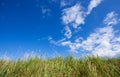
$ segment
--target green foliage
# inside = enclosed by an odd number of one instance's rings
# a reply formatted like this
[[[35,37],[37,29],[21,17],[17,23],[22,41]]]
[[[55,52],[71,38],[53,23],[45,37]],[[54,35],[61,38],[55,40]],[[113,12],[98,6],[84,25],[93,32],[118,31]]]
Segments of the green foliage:
[[[23,60],[11,61],[0,60],[0,77],[120,77],[120,58],[114,59],[116,58],[106,59],[105,59],[97,57],[89,57],[85,59],[76,59],[70,56],[65,58],[59,57],[54,58],[50,59],[46,59],[32,58],[27,60]]]

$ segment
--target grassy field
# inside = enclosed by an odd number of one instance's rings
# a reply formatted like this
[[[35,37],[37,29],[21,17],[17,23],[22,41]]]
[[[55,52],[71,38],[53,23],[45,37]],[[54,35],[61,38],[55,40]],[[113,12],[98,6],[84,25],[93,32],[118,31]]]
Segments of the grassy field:
[[[120,77],[120,58],[116,59],[113,58],[109,59],[103,59],[96,57],[98,58],[92,57],[91,59],[91,57],[84,59],[76,59],[72,57],[67,57],[65,58],[59,57],[56,58],[48,59],[32,58],[27,60],[23,60],[11,61],[0,60],[0,77]]]

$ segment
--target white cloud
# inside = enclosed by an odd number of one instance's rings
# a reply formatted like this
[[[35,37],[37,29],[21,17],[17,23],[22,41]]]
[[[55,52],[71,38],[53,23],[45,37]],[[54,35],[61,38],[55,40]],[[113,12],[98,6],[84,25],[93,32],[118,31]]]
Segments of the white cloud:
[[[90,35],[86,40],[80,39],[82,41],[79,41],[79,38],[75,40],[78,40],[74,42],[68,41],[61,41],[61,45],[64,46],[65,46],[69,47],[71,52],[79,52],[79,49],[81,52],[81,50],[85,52],[83,54],[87,52],[88,52],[90,53],[85,55],[91,55],[103,57],[114,57],[118,54],[120,54],[120,47],[119,49],[120,45],[120,36],[117,37],[115,34],[116,31],[111,27],[113,26],[106,26],[106,27],[96,29],[96,30],[94,33],[90,34]]]
[[[107,56],[105,57],[110,56],[112,57],[116,55],[116,51],[111,50],[113,49],[113,45],[112,41],[115,40],[116,37],[115,36],[114,32],[115,32],[111,26],[106,26],[108,27],[105,27],[97,29],[95,33],[90,34],[90,36],[86,39],[88,40],[84,40],[81,45],[81,48],[87,51],[91,52],[92,55],[105,56],[103,57]]]
[[[75,5],[74,6],[63,9],[62,14],[62,22],[66,25],[72,26],[73,29],[75,29],[73,30],[77,32],[81,27],[80,26],[81,24],[85,24],[85,19],[87,16],[88,15],[91,13],[92,9],[98,6],[102,1],[103,0],[91,0],[89,5],[88,6],[88,10],[86,13],[84,9],[80,4],[81,3],[78,3]],[[71,28],[70,30],[71,26],[68,31],[67,29],[65,33],[64,32],[65,37],[70,38],[71,38],[72,35],[70,35],[74,32],[71,32]],[[66,6],[67,4],[65,0],[62,0],[61,3],[62,6]]]
[[[52,39],[54,38],[50,37],[49,36],[48,40],[50,43],[55,45],[57,46],[61,45],[59,44],[67,39],[65,38],[61,38],[63,39],[56,41]]]
[[[65,31],[64,35],[66,38],[64,38],[58,41],[54,41],[53,39],[49,40],[54,44],[68,47],[68,49],[69,47],[71,52],[78,52],[82,51],[84,55],[84,53],[86,53],[89,55],[91,55],[103,57],[114,57],[119,54],[120,54],[120,35],[117,35],[116,37],[116,30],[113,29],[113,25],[116,25],[120,20],[119,18],[118,20],[117,14],[115,12],[111,12],[107,14],[104,20],[104,23],[106,26],[102,28],[95,29],[95,32],[91,33],[87,38],[88,39],[84,39],[80,37],[76,39],[71,41],[72,40],[68,40],[72,37],[72,32],[69,26],[73,26],[71,27],[76,30],[80,25],[85,23],[85,18],[90,14],[92,10],[100,4],[103,0],[91,0],[89,4],[87,10],[88,8],[87,12],[85,12],[83,7],[78,3],[75,5],[74,6],[63,9],[62,14],[62,20],[65,25],[64,29],[65,29],[66,33]],[[63,6],[67,4],[63,3]],[[67,37],[69,39],[66,39]]]
[[[65,26],[64,30],[65,28],[65,31],[64,36],[69,39],[72,37],[72,33],[69,27],[70,26]]]
[[[72,25],[73,28],[76,28],[80,25],[86,23],[84,22],[85,18],[85,11],[84,13],[83,8],[84,7],[80,6],[80,4],[77,4],[69,8],[64,9],[62,14],[63,16],[62,15],[62,20],[65,25]]]
[[[57,42],[53,40],[53,38],[52,37],[48,37],[48,41],[52,44],[57,45]]]
[[[61,44],[62,46],[66,46],[70,48],[70,52],[76,52],[77,54],[77,48],[78,50],[81,45],[80,43],[73,43],[70,41],[62,41]]]
[[[95,29],[95,32],[91,33],[90,36],[86,37],[88,38],[86,39],[81,38],[81,37],[74,40],[73,42],[69,40],[66,41],[66,40],[60,42],[60,43],[62,46],[66,46],[69,47],[71,52],[78,52],[80,49],[80,51],[84,51],[83,54],[87,52],[89,52],[88,55],[91,55],[103,57],[114,57],[118,55],[119,53],[120,55],[120,47],[119,49],[120,45],[120,35],[117,35],[116,37],[116,33],[117,31],[113,29],[113,25],[117,25],[112,23],[112,25],[108,25],[102,28]],[[106,23],[109,23],[113,21],[114,18],[115,20],[116,16],[112,16],[112,17],[112,20],[111,18],[110,19],[108,18],[109,21]],[[110,13],[107,14],[107,15],[108,16]]]
[[[104,23],[107,25],[117,25],[115,24],[119,23],[120,18],[119,20],[117,16],[118,16],[114,11],[109,13],[108,13],[106,17],[105,18]]]
[[[87,15],[90,14],[93,9],[99,5],[102,1],[103,0],[91,0],[89,6],[88,4],[88,8]]]

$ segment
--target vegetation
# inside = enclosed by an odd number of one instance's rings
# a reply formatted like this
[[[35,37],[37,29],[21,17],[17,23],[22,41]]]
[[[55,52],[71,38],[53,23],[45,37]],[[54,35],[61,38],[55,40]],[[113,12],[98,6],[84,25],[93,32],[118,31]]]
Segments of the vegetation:
[[[72,57],[68,57],[64,58],[60,57],[55,57],[57,58],[48,59],[32,58],[27,60],[23,60],[11,61],[0,60],[0,77],[120,77],[120,58],[115,59],[115,58],[108,59],[104,59],[96,57],[91,57],[84,59],[76,59]]]

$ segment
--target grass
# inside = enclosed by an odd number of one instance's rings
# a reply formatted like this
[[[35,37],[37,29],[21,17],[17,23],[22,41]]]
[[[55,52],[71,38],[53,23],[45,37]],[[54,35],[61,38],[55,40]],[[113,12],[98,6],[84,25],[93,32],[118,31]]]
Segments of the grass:
[[[35,57],[37,58],[32,58],[27,60],[23,60],[11,61],[0,60],[0,77],[120,77],[120,58],[114,59],[116,58],[105,59],[97,57],[91,57],[84,59],[76,59],[72,57],[65,57],[67,58],[58,57],[50,59],[42,59]]]

